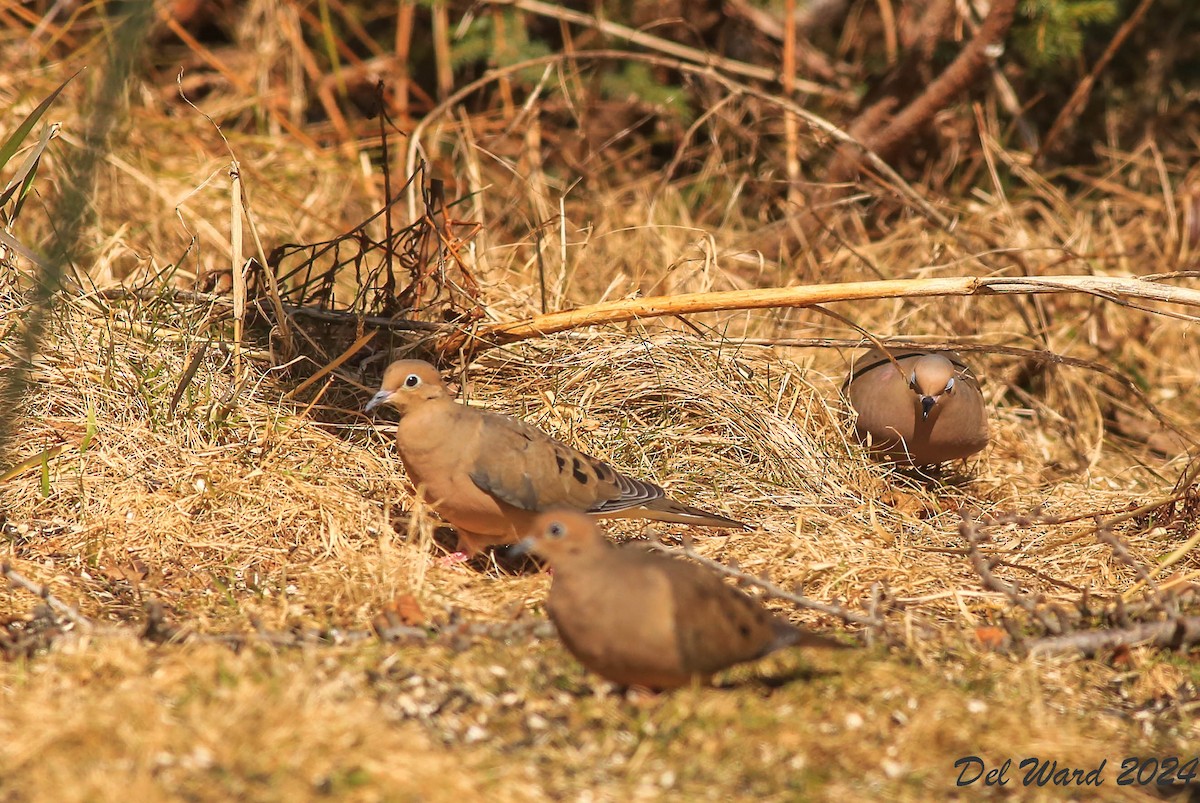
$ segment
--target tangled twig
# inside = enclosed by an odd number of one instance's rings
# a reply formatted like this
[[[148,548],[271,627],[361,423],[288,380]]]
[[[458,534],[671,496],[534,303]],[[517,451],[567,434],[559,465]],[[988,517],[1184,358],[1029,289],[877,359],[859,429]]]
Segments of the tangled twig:
[[[980,577],[985,588],[1002,594],[1014,604],[1023,609],[1046,628],[1046,630],[1057,635],[1063,631],[1062,624],[1039,605],[1040,595],[1024,593],[1016,582],[1008,582],[998,577],[992,572],[993,562],[979,550],[979,546],[985,539],[980,525],[964,513],[958,529],[968,545],[967,556],[973,568]]]
[[[1159,586],[1146,566],[1135,558],[1126,543],[1112,529],[1113,525],[1145,514],[1175,500],[1190,487],[1196,476],[1194,465],[1181,478],[1179,491],[1166,499],[1104,519],[1096,517],[1096,525],[1085,532],[1110,548],[1115,559],[1130,568],[1138,578],[1138,585],[1150,589],[1145,603],[1132,609],[1125,604],[1125,596],[1118,594],[1106,610],[1092,611],[1089,589],[1082,589],[1077,608],[1083,620],[1097,619],[1117,626],[1075,628],[1060,609],[1041,605],[1041,596],[1023,592],[1019,586],[996,577],[991,569],[1002,561],[987,556],[978,548],[985,540],[985,529],[1005,524],[1028,526],[1033,523],[1054,524],[1078,519],[1059,519],[1039,513],[998,515],[977,522],[965,513],[959,529],[968,545],[965,553],[986,588],[1001,593],[1041,625],[1050,636],[1025,643],[1018,629],[1006,619],[1015,644],[1019,644],[1033,656],[1078,651],[1090,656],[1102,650],[1144,644],[1161,648],[1178,649],[1200,644],[1200,616],[1182,616],[1178,596]],[[1135,617],[1164,616],[1162,621],[1136,621]]]

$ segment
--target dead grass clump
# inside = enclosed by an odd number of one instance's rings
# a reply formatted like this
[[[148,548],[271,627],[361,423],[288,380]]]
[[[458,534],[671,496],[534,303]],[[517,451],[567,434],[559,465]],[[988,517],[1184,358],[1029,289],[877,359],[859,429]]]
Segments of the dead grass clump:
[[[540,426],[629,471],[664,484],[679,496],[716,506],[731,515],[770,516],[770,507],[797,508],[833,504],[853,491],[854,462],[836,411],[799,371],[769,357],[677,335],[635,333],[631,336],[610,334],[556,339],[532,346],[513,361],[487,359],[471,374],[473,398]]]
[[[309,594],[307,564],[343,558],[376,543],[387,527],[382,502],[400,493],[400,480],[366,450],[350,450],[338,436],[317,427],[280,399],[282,390],[269,373],[251,369],[239,378],[230,371],[230,358],[193,332],[157,317],[127,319],[127,311],[115,309],[103,318],[86,305],[64,305],[40,358],[16,457],[48,456],[5,487],[6,512],[13,520],[70,523],[54,535],[20,536],[16,556],[48,560],[56,572],[80,573],[102,586],[115,579],[120,586],[129,567],[149,586],[119,596],[134,607],[141,591],[152,591],[185,608],[195,604],[195,595],[247,593],[286,611],[285,597],[298,604]],[[193,348],[206,355],[173,412],[169,408]],[[328,615],[323,602],[314,607],[323,618]]]

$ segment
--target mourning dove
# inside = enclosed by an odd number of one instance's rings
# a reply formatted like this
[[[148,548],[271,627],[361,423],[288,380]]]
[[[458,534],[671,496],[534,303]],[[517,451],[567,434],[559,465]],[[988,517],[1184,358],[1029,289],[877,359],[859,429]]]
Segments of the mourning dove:
[[[919,466],[934,464],[970,456],[988,445],[987,416],[984,402],[976,377],[955,352],[932,352],[915,349],[898,349],[891,352],[894,364],[881,349],[871,349],[856,359],[843,387],[857,415],[855,425],[857,436],[882,456]]]
[[[606,518],[641,518],[699,526],[747,529],[741,522],[670,500],[660,486],[626,476],[599,460],[567,446],[529,424],[510,417],[456,403],[433,366],[424,361],[402,360],[388,366],[380,389],[366,407],[366,412],[386,403],[401,412],[397,430],[397,451],[412,481],[439,514],[458,530],[460,552],[471,556],[489,544],[514,543],[527,533],[536,513],[554,507],[568,507]]]
[[[781,648],[797,645],[842,648],[838,642],[801,630],[774,616],[754,599],[730,586],[717,575],[698,564],[650,551],[640,544],[611,545],[591,518],[571,510],[555,510],[538,516],[518,549],[533,552],[548,562],[554,573],[546,608],[565,647],[587,668],[618,684],[660,690],[686,685],[696,680],[706,683],[714,673],[739,663],[755,660]]]

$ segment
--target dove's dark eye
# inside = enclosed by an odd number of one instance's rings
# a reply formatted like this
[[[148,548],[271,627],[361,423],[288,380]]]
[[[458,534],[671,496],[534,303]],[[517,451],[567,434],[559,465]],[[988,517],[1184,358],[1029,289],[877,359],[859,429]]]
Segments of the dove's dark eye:
[[[561,523],[555,522],[549,525],[546,531],[547,536],[551,538],[556,539],[563,537],[566,533],[566,528]]]
[[[409,374],[406,378],[404,384],[405,388],[414,388],[421,384],[421,380],[419,376],[415,374]]]

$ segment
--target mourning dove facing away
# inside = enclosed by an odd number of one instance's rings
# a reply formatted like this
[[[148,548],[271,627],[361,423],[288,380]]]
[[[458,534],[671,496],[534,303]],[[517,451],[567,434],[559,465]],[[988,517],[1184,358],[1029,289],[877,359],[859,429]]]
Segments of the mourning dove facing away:
[[[718,575],[697,564],[649,550],[639,544],[612,545],[591,518],[571,510],[555,510],[538,516],[518,549],[530,551],[547,561],[554,573],[546,608],[564,645],[586,667],[616,684],[662,690],[709,680],[714,673],[734,665],[758,659],[778,649],[796,645],[842,648],[838,642],[801,630],[774,616],[754,599],[724,582]]]
[[[381,388],[365,408],[367,412],[384,403],[398,409],[397,451],[412,481],[438,513],[458,530],[460,552],[470,556],[490,544],[514,543],[526,534],[538,512],[555,507],[566,507],[607,518],[640,518],[698,526],[747,529],[741,522],[670,500],[660,486],[626,476],[599,460],[569,447],[529,424],[507,416],[459,404],[452,397],[435,368],[425,361],[401,360],[386,368]]]
[[[859,439],[870,444],[872,450],[886,457],[919,466],[935,464],[972,455],[988,445],[987,413],[977,379],[956,353],[903,349],[891,350],[895,363],[878,348],[865,352],[854,361],[844,389],[857,415],[855,426]]]

